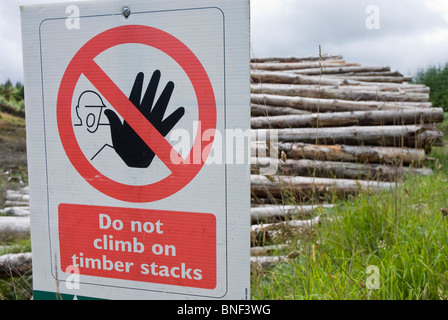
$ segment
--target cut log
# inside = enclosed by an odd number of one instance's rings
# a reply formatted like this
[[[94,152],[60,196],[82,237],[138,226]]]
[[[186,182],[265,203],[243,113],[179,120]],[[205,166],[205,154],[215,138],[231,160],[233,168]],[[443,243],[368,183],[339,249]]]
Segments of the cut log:
[[[396,77],[404,77],[402,76],[404,75],[397,71],[373,71],[369,72],[350,72],[342,74],[328,74],[323,76],[323,77],[334,78],[349,78],[361,76],[369,77],[370,76],[375,76]]]
[[[288,107],[303,110],[314,112],[330,112],[351,111],[374,110],[383,110],[406,109],[418,107],[419,108],[431,108],[433,105],[429,102],[404,102],[370,101],[354,101],[335,99],[326,99],[310,98],[294,96],[285,96],[266,94],[251,94],[251,102],[257,104],[266,104],[272,106]]]
[[[405,77],[398,73],[394,72],[369,72],[365,73],[349,73],[334,75],[325,75],[325,77],[333,77],[341,79],[342,78],[366,82],[370,82],[393,83],[401,83],[408,82],[412,81],[412,77]]]
[[[304,177],[272,176],[268,177],[260,175],[251,175],[251,193],[258,197],[280,197],[285,193],[300,195],[327,194],[355,194],[361,191],[377,192],[385,190],[391,190],[395,188],[395,183],[346,179],[338,179],[320,178]]]
[[[276,107],[264,105],[255,104],[251,104],[251,116],[254,117],[265,116],[286,115],[294,115],[309,114],[312,112],[286,107],[280,107],[276,106]]]
[[[371,89],[355,90],[342,86],[337,88],[333,87],[325,86],[290,85],[290,84],[251,84],[251,93],[256,94],[264,94],[286,96],[302,97],[326,99],[333,99],[355,101],[383,101],[406,102],[429,102],[429,93],[402,92],[378,91],[369,90]]]
[[[326,127],[356,126],[377,125],[416,124],[442,122],[444,118],[444,112],[442,108],[415,108],[411,109],[370,111],[363,111],[341,112],[298,115],[259,117],[251,119],[251,129],[284,128]]]
[[[299,232],[308,232],[312,230],[316,225],[321,223],[321,219],[320,215],[313,218],[306,220],[292,220],[275,223],[259,224],[253,224],[251,227],[251,234],[250,232],[252,246],[256,246],[265,245],[270,242],[270,243],[275,242],[279,240],[283,241],[291,235],[291,234]]]
[[[375,146],[385,146],[423,148],[434,146],[443,146],[443,133],[433,126],[419,125],[409,125],[405,126],[399,125],[394,126],[360,126],[327,128],[301,128],[275,129],[278,141],[287,142],[296,142],[322,144],[370,145]],[[270,134],[272,130],[266,129],[257,129],[251,131],[251,137],[252,141],[256,141],[257,137],[265,137],[270,140]]]
[[[252,207],[250,212],[251,214],[251,219],[252,223],[260,223],[258,222],[274,219],[289,219],[295,216],[301,216],[299,217],[307,216],[319,209],[331,208],[335,206],[334,204],[323,204],[321,205],[306,205],[302,206],[290,205],[271,205],[255,207]]]
[[[256,63],[268,62],[273,63],[271,62],[280,63],[296,62],[311,61],[317,61],[336,60],[343,59],[343,56],[339,55],[329,55],[323,54],[325,55],[318,56],[296,57],[277,57],[257,58],[253,58],[252,57],[251,62]]]
[[[281,175],[286,175],[311,176],[329,178],[356,179],[387,181],[395,181],[407,175],[432,175],[433,171],[428,168],[415,168],[396,165],[390,165],[368,164],[345,162],[336,162],[301,159],[302,160],[288,159],[284,162],[278,159],[266,158],[252,158],[251,165],[251,174],[260,174],[260,168],[276,168]]]
[[[275,223],[261,224],[255,224],[251,226],[251,231],[256,237],[259,233],[263,232],[281,229],[286,227],[287,228],[294,228],[301,229],[306,228],[311,228],[315,225],[321,223],[321,219],[320,215],[314,218],[306,220],[293,220]]]
[[[250,264],[253,269],[257,270],[270,267],[281,262],[286,262],[290,260],[285,256],[251,256],[250,259]]]
[[[415,89],[423,90],[422,93],[428,93],[429,87],[421,84],[403,84],[404,77],[383,77],[375,76],[377,77],[364,76],[358,77],[312,76],[281,72],[277,72],[258,70],[252,70],[250,74],[253,83],[266,83],[289,84],[311,85],[330,86],[351,86],[374,87],[394,89],[400,88],[404,90]],[[381,81],[386,79],[389,81]]]
[[[16,207],[8,207],[1,210],[0,209],[0,214],[1,214],[9,216],[29,216],[30,214],[30,210],[28,206],[24,206],[22,207],[18,206]]]
[[[267,254],[268,253],[273,253],[273,252],[285,249],[289,247],[290,246],[286,244],[283,244],[279,245],[261,246],[255,247],[251,247],[250,250],[250,255],[253,256],[262,256]]]
[[[27,253],[11,254],[0,256],[0,277],[22,276],[24,275],[31,274],[32,266],[32,252]]]
[[[290,84],[313,85],[330,85],[334,86],[343,85],[345,80],[334,79],[328,78],[323,78],[314,76],[300,75],[290,73],[280,72],[271,72],[259,70],[255,70],[250,72],[251,80],[255,83],[277,83]]]
[[[302,69],[306,69],[330,67],[341,67],[358,66],[361,64],[357,63],[347,63],[343,60],[329,60],[325,61],[318,62],[320,61],[310,62],[299,62],[277,63],[251,63],[250,65],[251,69],[267,70],[272,71],[298,70]]]
[[[4,239],[15,238],[21,238],[29,236],[30,228],[30,217],[0,217],[0,240]]]
[[[294,70],[288,71],[291,72],[310,75],[331,74],[357,73],[362,72],[390,72],[390,66],[350,66],[348,67],[338,67],[316,68]]]
[[[20,202],[29,201],[29,196],[28,194],[24,194],[19,192],[7,191],[6,196],[6,200],[11,201],[18,201]]]
[[[361,146],[335,145],[319,145],[300,143],[286,143],[280,142],[274,145],[276,149],[279,153],[284,152],[288,159],[313,159],[325,161],[359,162],[368,163],[381,163],[413,165],[419,165],[425,161],[426,155],[424,150],[420,149],[389,147]],[[265,142],[251,142],[251,153],[253,157],[259,155],[270,156],[269,151]]]

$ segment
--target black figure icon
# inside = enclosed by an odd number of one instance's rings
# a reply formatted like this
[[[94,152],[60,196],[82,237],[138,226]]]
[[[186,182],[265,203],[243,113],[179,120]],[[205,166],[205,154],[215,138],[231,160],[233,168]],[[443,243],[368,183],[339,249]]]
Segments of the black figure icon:
[[[114,111],[105,107],[100,97],[102,106],[97,113],[90,112],[85,119],[85,123],[89,132],[94,133],[97,129],[99,125],[104,125],[101,122],[101,114],[104,107],[104,115],[108,118],[111,133],[112,145],[106,144],[92,157],[91,161],[106,147],[112,147],[128,167],[137,168],[145,168],[149,167],[155,157],[155,153],[149,147],[126,121],[122,121]],[[160,80],[161,74],[159,70],[156,70],[151,77],[149,84],[142,99],[144,74],[141,72],[137,75],[129,97],[130,102],[136,107],[163,137],[167,135],[185,114],[185,107],[180,107],[164,119],[165,114],[174,89],[174,83],[169,81],[155,103],[156,93]],[[77,108],[78,119],[80,118]]]

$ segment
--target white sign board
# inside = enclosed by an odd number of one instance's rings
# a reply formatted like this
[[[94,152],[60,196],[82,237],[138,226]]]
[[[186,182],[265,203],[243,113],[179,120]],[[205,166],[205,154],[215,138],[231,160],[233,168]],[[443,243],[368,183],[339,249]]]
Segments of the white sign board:
[[[69,298],[132,299],[249,299],[249,213],[250,209],[249,160],[249,1],[233,0],[141,0],[125,1],[113,0],[51,5],[26,6],[22,8],[22,24],[25,78],[28,157],[30,192],[34,299]]]

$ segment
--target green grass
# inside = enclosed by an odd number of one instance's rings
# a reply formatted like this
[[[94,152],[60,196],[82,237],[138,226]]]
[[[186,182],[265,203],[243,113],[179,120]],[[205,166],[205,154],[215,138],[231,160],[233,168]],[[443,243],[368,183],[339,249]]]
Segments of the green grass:
[[[409,177],[393,191],[374,194],[363,193],[348,201],[339,201],[334,209],[329,210],[323,223],[314,228],[313,233],[297,234],[292,244],[300,240],[300,244],[277,254],[285,254],[298,248],[302,253],[299,257],[268,269],[253,271],[251,275],[251,294],[253,299],[382,299],[387,300],[448,299],[448,217],[442,214],[443,208],[448,208],[448,149],[444,148],[435,148],[430,156],[436,159],[432,164],[434,176]],[[378,266],[380,289],[369,289],[367,269],[370,265]],[[448,126],[446,121],[441,128]]]

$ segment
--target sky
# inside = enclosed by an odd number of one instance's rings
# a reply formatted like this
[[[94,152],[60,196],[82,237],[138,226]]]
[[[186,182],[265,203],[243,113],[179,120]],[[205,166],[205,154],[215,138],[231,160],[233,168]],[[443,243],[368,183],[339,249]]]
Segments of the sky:
[[[418,70],[433,66],[445,65],[448,61],[448,0],[251,0],[251,57],[304,56],[318,55],[320,45],[322,54],[331,54],[342,55],[346,61],[375,66],[389,66],[405,75],[414,75]],[[66,2],[71,1],[59,0],[0,0],[0,84],[9,79],[14,83],[23,80],[21,30],[19,5]]]

